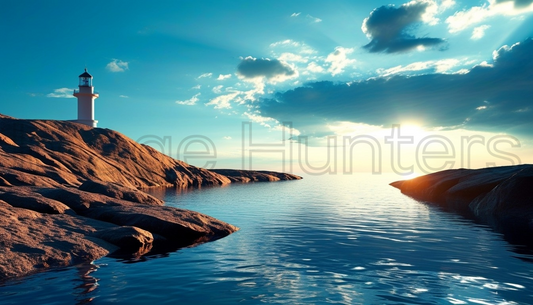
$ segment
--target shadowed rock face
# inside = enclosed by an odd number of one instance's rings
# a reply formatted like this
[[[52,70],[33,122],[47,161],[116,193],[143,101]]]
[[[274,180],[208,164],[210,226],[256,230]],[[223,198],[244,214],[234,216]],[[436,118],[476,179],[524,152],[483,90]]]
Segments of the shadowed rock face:
[[[199,168],[171,158],[148,146],[139,144],[121,134],[111,130],[91,127],[70,122],[35,120],[19,120],[0,114],[0,280],[33,272],[44,268],[88,262],[117,251],[138,256],[146,253],[155,247],[170,249],[198,244],[220,238],[239,230],[234,226],[200,213],[163,206],[164,202],[141,191],[153,187],[181,187],[221,185],[233,182],[268,181],[302,179],[297,176],[271,172],[255,172],[222,170],[217,172]]]
[[[474,218],[490,225],[497,230],[504,233],[511,241],[533,245],[533,165],[519,165],[471,170],[465,169],[449,170],[435,173],[404,181],[393,182],[391,185],[401,190],[401,192],[417,200],[432,203]]]

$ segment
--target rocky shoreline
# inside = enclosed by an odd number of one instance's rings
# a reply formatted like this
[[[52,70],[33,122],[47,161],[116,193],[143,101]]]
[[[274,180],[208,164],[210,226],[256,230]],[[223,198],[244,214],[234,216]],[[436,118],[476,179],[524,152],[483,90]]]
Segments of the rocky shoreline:
[[[509,242],[533,246],[533,165],[526,164],[524,165],[496,167],[480,169],[461,169],[441,171],[409,180],[392,182],[391,186],[398,188],[402,193],[420,201],[431,203],[486,224],[490,226],[497,231],[503,233]]]
[[[72,122],[44,120],[22,120],[0,115],[0,280],[24,275],[49,268],[66,266],[89,262],[112,253],[127,253],[134,256],[141,256],[157,248],[174,249],[210,241],[226,236],[238,230],[235,226],[197,212],[164,206],[164,202],[142,191],[153,187],[175,187],[182,188],[226,184],[234,182],[297,180],[300,176],[266,171],[214,170],[202,169],[171,158],[146,145],[139,144],[119,133],[108,129],[94,128]]]

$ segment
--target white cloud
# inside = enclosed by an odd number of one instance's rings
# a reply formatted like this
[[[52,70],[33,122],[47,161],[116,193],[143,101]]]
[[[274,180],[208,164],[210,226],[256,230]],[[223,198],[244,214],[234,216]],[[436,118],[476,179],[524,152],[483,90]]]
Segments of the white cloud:
[[[106,65],[106,69],[111,72],[124,72],[124,71],[129,69],[129,63],[121,60],[115,59],[114,58],[111,62]]]
[[[437,73],[444,73],[448,72],[453,68],[460,64],[461,61],[457,59],[444,59],[442,60],[436,61],[434,64],[436,74]]]
[[[213,87],[212,91],[217,94],[223,93],[222,92],[222,90],[221,90],[223,87],[223,85],[220,85]]]
[[[440,6],[442,11],[449,9],[455,6],[456,4],[457,3],[453,0],[442,0]]]
[[[443,59],[445,60],[418,62],[412,63],[406,66],[400,65],[392,68],[386,69],[378,69],[378,73],[382,76],[388,76],[404,72],[420,71],[432,69],[437,73],[447,73],[453,68],[461,64],[461,61],[457,59]]]
[[[278,121],[270,117],[266,117],[261,115],[262,114],[258,114],[246,112],[245,111],[244,115],[253,122],[258,123],[263,126],[271,127],[269,126],[271,125],[266,122],[278,123]]]
[[[315,73],[322,73],[324,72],[324,68],[316,63],[317,62],[310,62],[307,67],[307,71],[309,71]]]
[[[191,89],[196,89],[197,90],[201,89],[201,85],[199,84],[197,85],[192,87]]]
[[[231,108],[231,106],[230,101],[231,101],[236,98],[239,93],[240,92],[235,92],[230,94],[218,96],[209,101],[209,102],[205,104],[206,106],[213,105],[215,109],[227,109]]]
[[[497,50],[493,51],[493,60],[495,61],[499,58],[500,54],[507,52],[514,48],[516,46],[520,45],[520,43],[516,43],[511,46],[505,45],[504,45]],[[488,66],[492,67],[493,66],[486,63],[488,62],[484,62],[479,65],[487,64],[485,65]]]
[[[195,105],[199,100],[199,98],[198,98],[201,94],[202,93],[198,93],[194,95],[194,96],[187,100],[181,101],[176,101],[177,104],[184,105],[190,105],[188,106]]]
[[[302,13],[300,12],[296,13],[291,14],[291,17],[297,17]]]
[[[230,136],[224,136],[223,139],[227,140],[231,140],[233,138]]]
[[[223,80],[231,78],[232,75],[230,74],[225,74],[227,75],[220,74],[217,79],[218,80]]]
[[[328,71],[334,76],[340,73],[344,72],[344,68],[350,65],[355,64],[356,60],[354,59],[350,59],[346,56],[354,51],[352,48],[336,47],[334,52],[330,53],[325,60],[325,62],[330,64]]]
[[[286,40],[275,42],[270,44],[270,48],[276,49],[278,48],[291,51],[291,53],[304,54],[313,54],[318,52],[316,51],[309,46],[304,43],[298,42],[288,39]]]
[[[312,16],[308,14],[306,16],[307,19],[311,20],[312,23],[318,23],[322,22],[322,19],[315,17]]]
[[[515,5],[515,1],[489,0],[481,6],[474,6],[469,9],[458,12],[446,19],[446,23],[448,24],[448,29],[450,33],[460,32],[486,20],[492,17],[500,15],[511,16],[521,15],[527,13],[533,12],[533,3],[531,3],[522,7],[518,7]]]
[[[129,98],[129,96],[125,95],[119,95],[120,98]]]
[[[75,98],[73,95],[74,89],[66,88],[58,88],[60,89],[55,89],[53,93],[50,93],[46,95],[47,97],[56,98]]]
[[[206,78],[211,78],[213,74],[214,73],[204,73],[197,77],[197,79]]]
[[[303,57],[303,56],[297,54],[286,52],[284,53],[282,53],[279,58],[280,61],[295,62],[299,62],[304,63],[308,61],[308,59]]]
[[[301,44],[299,43],[289,39],[286,39],[286,40],[275,42],[270,44],[270,46],[271,48],[279,46],[287,45],[298,46]]]
[[[473,30],[471,38],[473,40],[478,40],[484,37],[485,35],[485,31],[491,27],[488,25],[483,25],[478,27],[477,27]]]

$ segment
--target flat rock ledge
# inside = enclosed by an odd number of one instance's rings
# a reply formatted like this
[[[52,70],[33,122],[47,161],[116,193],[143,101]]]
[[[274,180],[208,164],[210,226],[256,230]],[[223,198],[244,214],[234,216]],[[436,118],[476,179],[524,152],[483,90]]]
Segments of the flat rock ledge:
[[[143,203],[135,202],[70,187],[57,188],[23,187],[0,187],[0,254],[0,280],[30,273],[46,268],[72,265],[89,262],[112,253],[119,252],[133,256],[141,256],[160,246],[166,249],[190,246],[224,237],[238,230],[237,227],[198,212],[163,206],[161,201],[144,193],[150,199]],[[138,195],[138,190],[127,192],[123,191],[122,197],[132,198]],[[117,188],[114,184],[109,190]]]
[[[497,167],[471,170],[465,169],[448,170],[434,173],[409,180],[393,182],[389,185],[400,189],[402,193],[420,201],[431,203],[472,218],[489,225],[497,231],[503,233],[510,242],[522,244],[533,245],[533,165],[524,165]]]
[[[142,191],[150,188],[171,187],[184,188],[227,184],[234,182],[296,180],[302,177],[282,173],[226,170],[211,171],[193,166],[165,155],[150,147],[136,142],[113,130],[91,127],[71,122],[46,120],[21,120],[0,114],[0,281],[51,268],[86,263],[110,254],[141,256],[152,251],[169,251],[218,239],[237,231],[237,227],[203,214],[187,210],[164,206],[164,202]]]

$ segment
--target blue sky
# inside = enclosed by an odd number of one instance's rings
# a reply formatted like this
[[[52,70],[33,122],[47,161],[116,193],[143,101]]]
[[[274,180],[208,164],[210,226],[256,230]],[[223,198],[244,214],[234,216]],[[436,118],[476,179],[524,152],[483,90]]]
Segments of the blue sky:
[[[387,133],[394,124],[410,126],[414,136],[430,133],[449,137],[467,134],[484,136],[508,135],[520,140],[520,161],[528,163],[531,143],[533,88],[533,0],[456,1],[452,0],[379,1],[159,1],[152,3],[145,1],[7,1],[0,12],[0,29],[2,33],[0,84],[3,94],[0,113],[20,118],[76,119],[76,100],[71,95],[85,66],[94,77],[94,86],[101,96],[96,101],[96,117],[101,127],[117,130],[134,139],[145,137],[172,139],[163,150],[174,157],[182,140],[195,135],[210,139],[217,150],[217,167],[242,167],[243,122],[252,122],[254,142],[275,144],[280,138],[280,122],[291,122],[294,143],[298,136],[306,136],[317,165],[325,159],[324,146],[329,136],[364,135]],[[257,154],[256,167],[277,169],[278,156]],[[502,166],[507,162],[501,157],[497,163]]]

